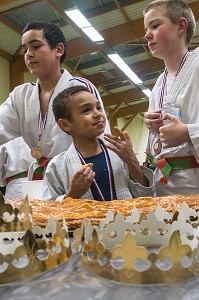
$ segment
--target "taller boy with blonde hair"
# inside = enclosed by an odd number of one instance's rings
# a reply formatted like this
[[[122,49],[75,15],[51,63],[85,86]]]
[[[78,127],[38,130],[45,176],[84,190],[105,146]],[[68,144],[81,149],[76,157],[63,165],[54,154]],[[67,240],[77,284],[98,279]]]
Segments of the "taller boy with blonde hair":
[[[199,71],[199,49],[190,52],[188,48],[194,35],[196,25],[193,13],[189,6],[184,1],[178,0],[152,1],[145,9],[144,14],[145,37],[148,42],[149,49],[154,56],[164,60],[165,66],[165,70],[159,77],[153,89],[149,102],[149,108],[147,113],[145,113],[145,122],[149,130],[148,150],[147,148],[149,162],[156,166],[155,174],[155,186],[156,196],[161,196],[175,194],[184,194],[186,195],[199,193],[199,89],[198,85]]]

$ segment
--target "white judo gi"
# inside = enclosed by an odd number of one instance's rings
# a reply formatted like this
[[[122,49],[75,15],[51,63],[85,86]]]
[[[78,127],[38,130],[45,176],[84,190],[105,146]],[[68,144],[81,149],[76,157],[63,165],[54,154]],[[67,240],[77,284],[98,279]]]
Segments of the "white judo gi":
[[[156,154],[154,150],[154,145],[158,138],[158,132],[154,131],[149,134],[149,140],[147,152],[156,159],[174,157],[194,156],[197,162],[199,163],[199,48],[196,48],[189,56],[179,74],[176,78],[172,87],[168,95],[164,96],[163,107],[176,108],[181,112],[181,121],[186,124],[187,124],[191,142],[181,144],[180,146],[166,149],[162,149],[160,153]],[[160,178],[164,175],[157,167],[154,173],[155,177],[155,188],[156,196],[160,196],[176,194],[183,194],[187,195],[199,193],[199,168],[194,168],[177,170],[173,170],[168,179],[168,183],[164,185],[159,183]],[[159,103],[163,74],[158,79],[153,89],[149,102],[149,107],[148,111],[152,112],[159,109]]]
[[[0,145],[1,145],[17,137],[22,136],[29,147],[32,148],[37,145],[38,135],[38,121],[40,109],[39,88],[38,81],[35,83],[26,83],[16,87],[10,94],[7,100],[1,105],[0,112]],[[71,137],[67,135],[60,129],[55,120],[52,109],[52,103],[57,94],[66,88],[76,85],[83,85],[89,88],[102,103],[102,101],[98,92],[92,83],[85,79],[73,77],[67,70],[63,69],[61,78],[59,80],[50,99],[46,125],[41,137],[40,147],[42,150],[42,155],[50,159],[56,155],[68,149],[72,141]],[[31,166],[29,170],[29,179],[32,179],[33,172],[37,166],[36,160]],[[110,132],[110,128],[107,121],[105,132]]]
[[[44,179],[46,184],[44,199],[62,200],[69,189],[70,184],[70,180],[77,171],[78,171],[82,164],[76,149],[73,142],[68,150],[62,153],[61,153],[52,159],[49,163],[47,167]],[[126,164],[111,150],[107,149],[110,159],[113,172],[116,193],[117,199],[126,199],[134,197],[147,196],[153,196],[153,172],[147,168],[142,167],[144,175],[148,178],[149,182],[149,187],[144,187],[138,183],[134,183],[130,178]],[[90,188],[87,193],[82,196],[82,198],[87,199],[94,199]]]
[[[22,197],[22,193],[21,182],[28,179],[26,174],[26,177],[12,179],[12,177],[18,174],[23,173],[28,171],[33,159],[30,153],[30,149],[24,141],[22,137],[17,137],[19,138],[14,139],[0,146],[0,186],[2,187],[6,186],[6,190],[5,197],[7,199]]]

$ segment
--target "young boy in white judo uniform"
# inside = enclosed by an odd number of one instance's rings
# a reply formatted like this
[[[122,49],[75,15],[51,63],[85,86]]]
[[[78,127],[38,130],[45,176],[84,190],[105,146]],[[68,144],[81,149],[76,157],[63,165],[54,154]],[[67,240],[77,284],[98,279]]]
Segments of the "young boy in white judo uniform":
[[[105,145],[99,137],[104,133],[106,122],[106,118],[100,102],[89,90],[82,86],[76,86],[64,90],[54,99],[53,106],[53,111],[57,122],[62,131],[65,132],[65,136],[69,135],[73,138],[73,142],[68,150],[56,156],[52,159],[47,167],[45,175],[46,187],[45,199],[63,200],[66,197],[102,200],[124,199],[141,196],[148,196],[153,195],[153,172],[147,168],[141,167],[134,153],[131,141],[127,132],[122,132],[116,127],[118,137],[110,134],[105,134],[104,139],[109,143]],[[92,168],[87,165],[92,163]]]

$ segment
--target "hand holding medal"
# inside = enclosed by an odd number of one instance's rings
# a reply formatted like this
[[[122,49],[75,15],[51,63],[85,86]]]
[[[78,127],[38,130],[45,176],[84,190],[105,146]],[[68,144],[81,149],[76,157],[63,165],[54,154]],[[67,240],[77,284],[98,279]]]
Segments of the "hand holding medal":
[[[160,109],[156,111],[153,113],[147,112],[145,115],[145,122],[147,126],[147,127],[150,131],[157,130],[159,132],[159,128],[163,125],[165,125],[169,123],[167,119],[168,118],[159,118],[159,122],[154,122],[154,120],[150,120],[150,117],[154,117],[157,112],[161,113],[161,109],[163,110],[163,103],[167,78],[168,73],[167,69],[165,69],[163,75],[162,85],[160,95],[159,105]],[[162,144],[161,139],[162,141],[164,140],[164,144],[166,143],[162,135],[162,131],[164,127],[162,127],[160,131],[161,131],[161,137],[160,139],[160,135],[158,132],[158,137],[154,144],[153,145],[153,149],[156,155],[157,155],[161,152],[162,148],[165,148],[170,146],[163,147]],[[175,107],[173,112],[172,110],[173,102],[168,98],[168,94],[167,97],[167,103],[164,103],[164,112],[162,111],[163,116],[165,112],[169,112],[173,113],[178,116],[179,119],[180,115],[180,109],[176,107]],[[179,74],[186,60],[189,55],[189,51],[186,51],[181,61],[176,74],[175,77],[173,84],[174,84],[176,78]],[[159,127],[156,126],[162,123]],[[172,140],[174,139],[170,136],[169,138],[172,138]],[[176,131],[176,128],[173,130]],[[168,99],[170,100],[169,102]]]
[[[164,148],[176,147],[184,143],[192,141],[190,139],[188,128],[187,125],[182,122],[181,121],[179,118],[170,114],[166,114],[164,117],[164,119],[169,121],[169,124],[167,125],[162,126],[160,129],[160,138],[163,144],[163,148],[166,149]]]
[[[159,129],[163,124],[163,123],[161,115],[161,107],[160,109],[156,110],[153,112],[146,112],[144,115],[144,120],[147,127],[150,131],[154,131],[159,130]]]

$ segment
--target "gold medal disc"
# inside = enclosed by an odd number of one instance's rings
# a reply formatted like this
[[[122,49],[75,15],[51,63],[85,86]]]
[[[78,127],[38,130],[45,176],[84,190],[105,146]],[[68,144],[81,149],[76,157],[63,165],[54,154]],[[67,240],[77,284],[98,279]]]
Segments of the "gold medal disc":
[[[160,153],[162,148],[162,144],[160,140],[161,139],[157,139],[155,143],[154,144],[153,148],[155,153],[158,154]]]
[[[40,159],[42,156],[42,151],[40,147],[38,146],[35,147],[31,149],[31,153],[32,157],[36,159]]]

